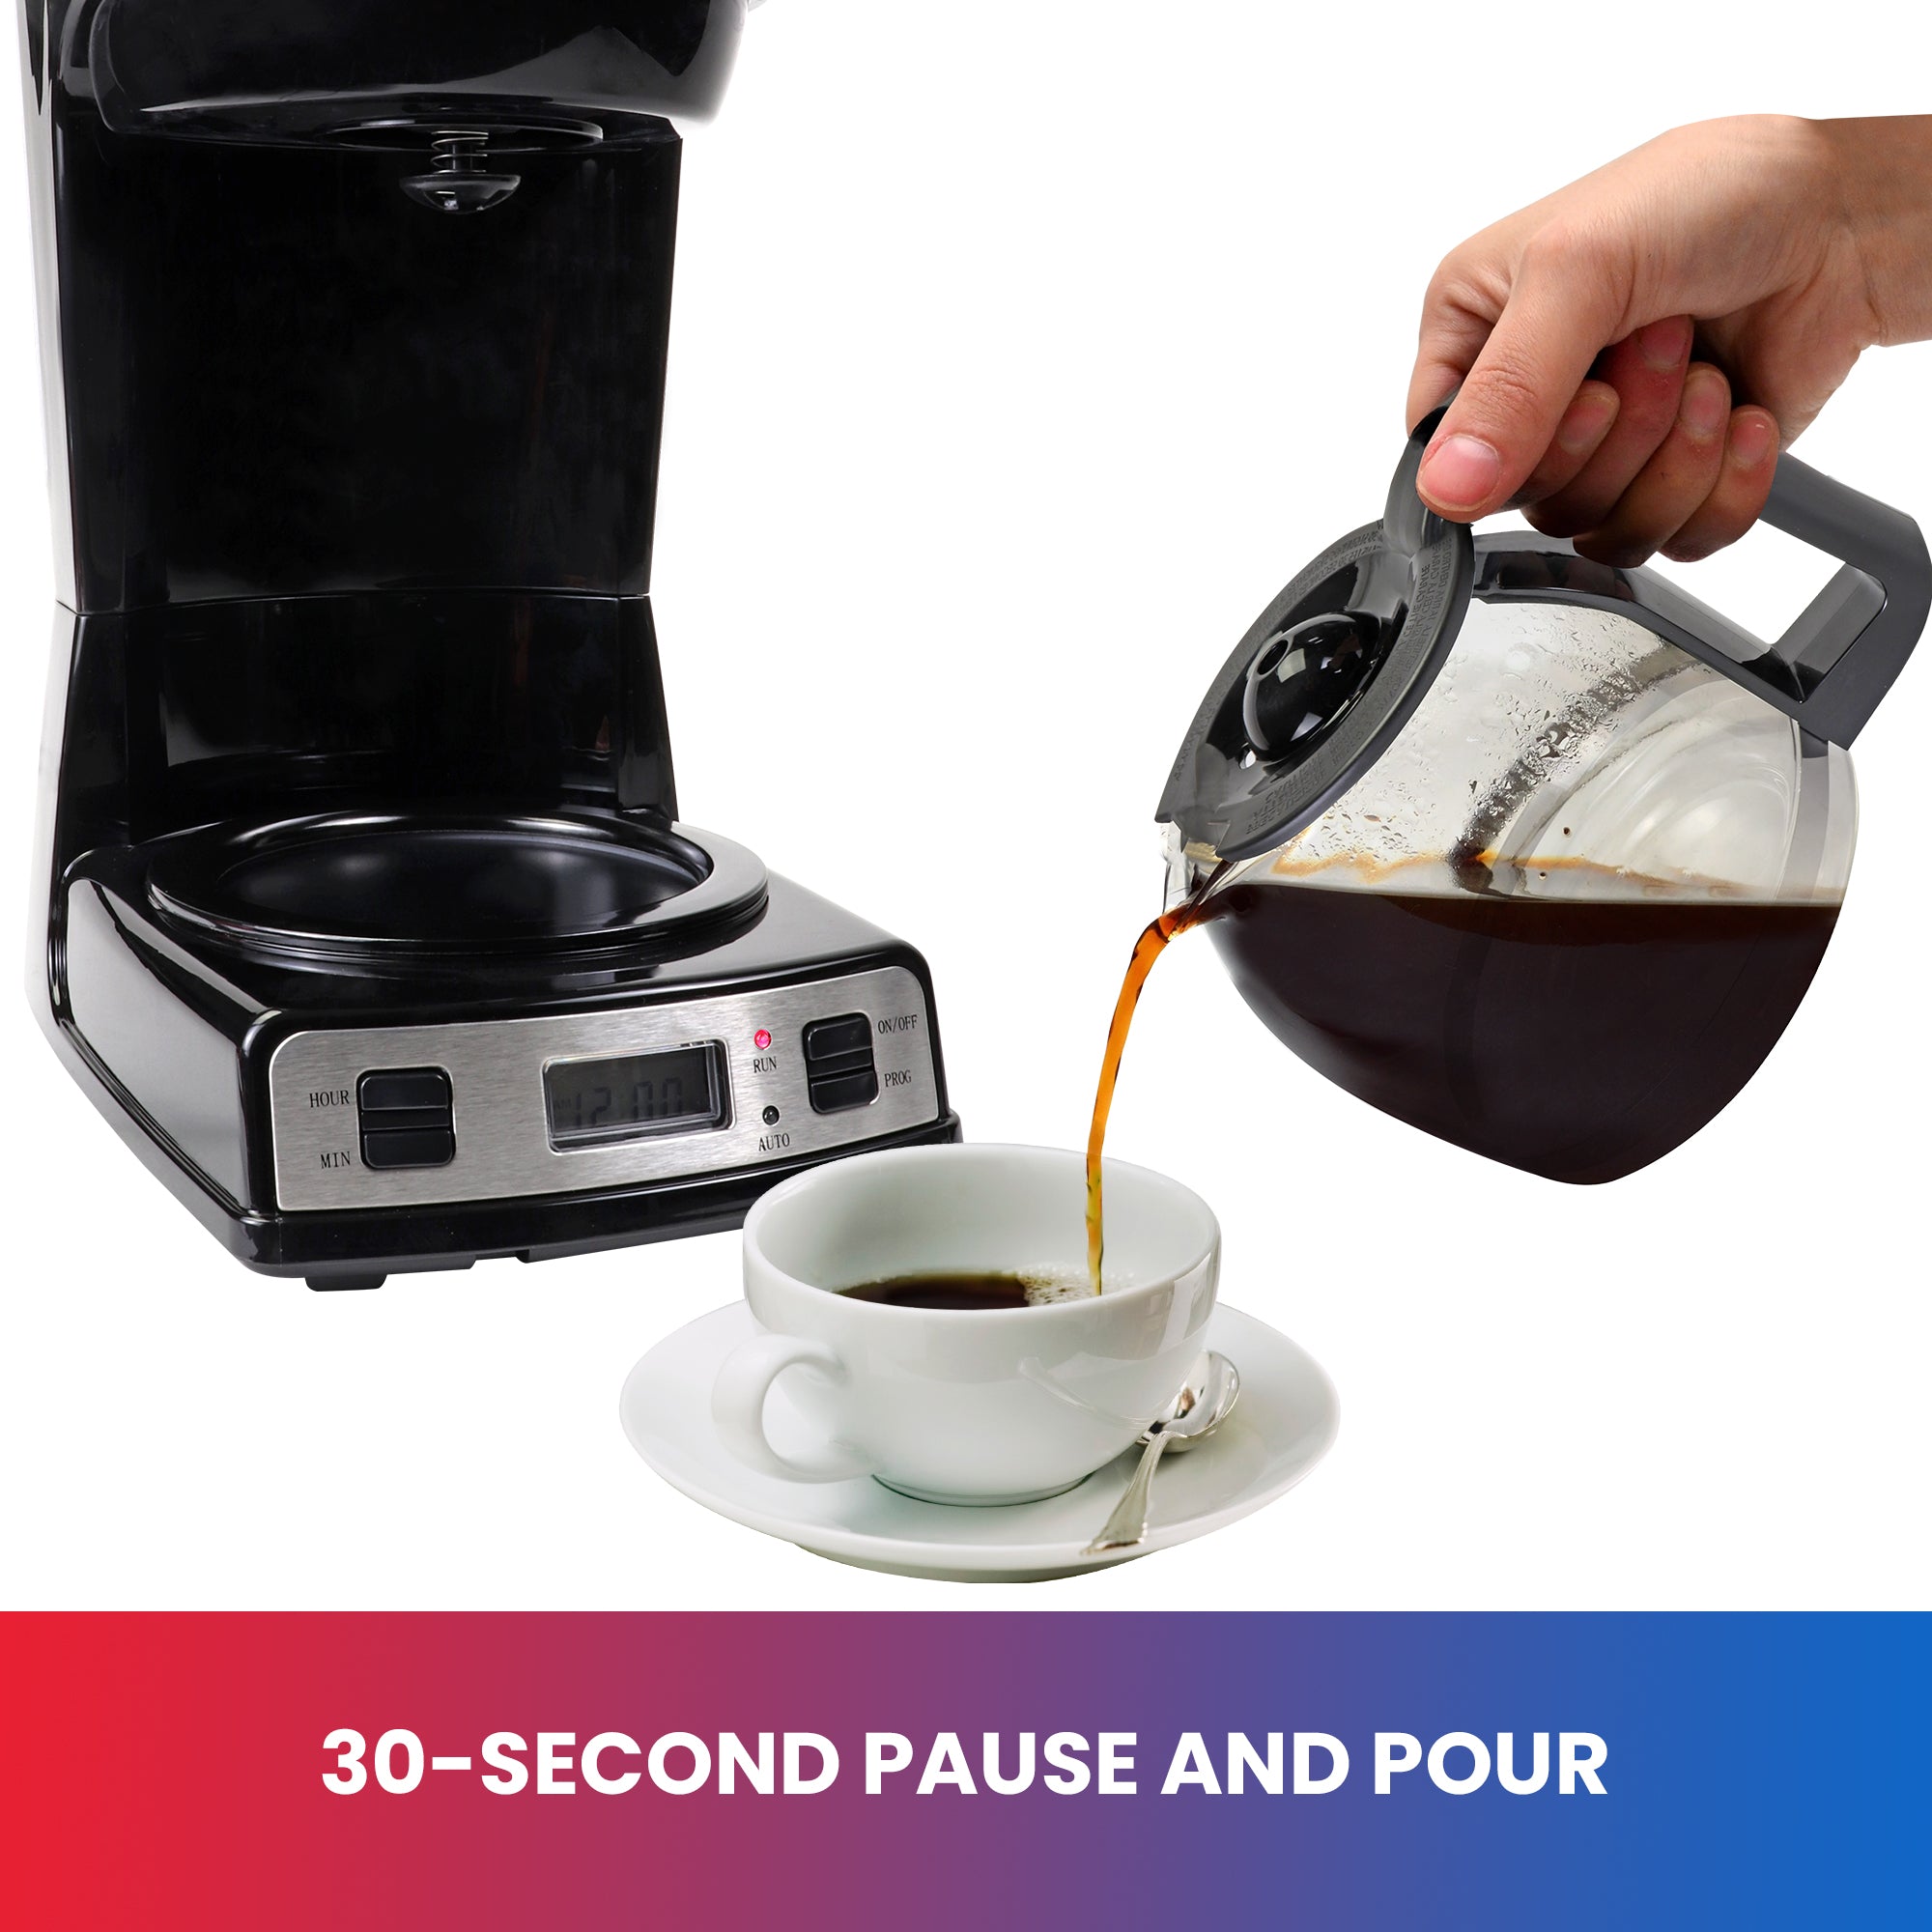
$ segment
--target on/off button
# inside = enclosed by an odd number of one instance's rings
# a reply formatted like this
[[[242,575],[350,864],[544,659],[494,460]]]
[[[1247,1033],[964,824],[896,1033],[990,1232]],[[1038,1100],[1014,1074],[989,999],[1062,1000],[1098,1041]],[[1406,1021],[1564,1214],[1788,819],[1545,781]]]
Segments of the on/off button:
[[[827,1065],[856,1057],[870,1065],[872,1054],[872,1029],[869,1017],[862,1012],[810,1023],[804,1031],[805,1055],[809,1066]]]
[[[803,1044],[810,1101],[814,1111],[821,1114],[842,1111],[872,1103],[880,1090],[873,1057],[871,1018],[866,1013],[851,1013],[811,1022],[804,1029]]]

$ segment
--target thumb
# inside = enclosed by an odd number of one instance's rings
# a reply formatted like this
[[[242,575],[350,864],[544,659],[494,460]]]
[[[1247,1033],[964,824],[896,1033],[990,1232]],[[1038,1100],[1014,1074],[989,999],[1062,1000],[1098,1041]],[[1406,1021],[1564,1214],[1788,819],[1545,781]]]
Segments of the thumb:
[[[1431,442],[1418,473],[1417,493],[1438,515],[1466,524],[1503,508],[1529,478],[1547,450],[1572,399],[1602,350],[1618,334],[1624,303],[1604,288],[1602,276],[1556,271],[1526,261],[1507,301]]]

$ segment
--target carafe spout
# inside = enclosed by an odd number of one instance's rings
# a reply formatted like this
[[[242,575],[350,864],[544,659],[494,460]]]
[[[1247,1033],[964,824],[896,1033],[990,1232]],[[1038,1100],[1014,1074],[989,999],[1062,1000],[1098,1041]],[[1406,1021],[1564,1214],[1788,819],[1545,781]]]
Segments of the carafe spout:
[[[1208,844],[1187,840],[1181,829],[1170,820],[1161,825],[1163,858],[1166,873],[1162,911],[1169,914],[1180,907],[1220,894],[1233,884],[1270,863],[1276,855],[1273,850],[1236,863],[1225,860]]]

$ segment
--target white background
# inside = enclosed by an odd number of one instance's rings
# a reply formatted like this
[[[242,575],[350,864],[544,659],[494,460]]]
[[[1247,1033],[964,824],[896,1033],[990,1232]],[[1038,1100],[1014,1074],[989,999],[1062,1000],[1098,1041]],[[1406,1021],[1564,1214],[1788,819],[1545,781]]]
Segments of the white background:
[[[1708,0],[1624,21],[1588,8],[1536,9],[1521,33],[1429,6],[787,0],[754,14],[722,120],[690,132],[655,588],[685,812],[922,945],[935,970],[953,1096],[973,1137],[1077,1143],[1122,955],[1160,894],[1151,813],[1172,752],[1208,678],[1264,603],[1315,551],[1377,512],[1395,458],[1417,305],[1432,265],[1462,235],[1677,121],[1762,107],[1820,114],[1925,110],[1922,62],[1879,60],[1903,15],[1842,2],[1799,40]],[[1307,1072],[1246,1015],[1204,943],[1179,946],[1151,986],[1119,1098],[1113,1149],[1197,1185],[1224,1218],[1226,1298],[1299,1337],[1341,1386],[1342,1440],[1303,1490],[1209,1541],[1094,1578],[974,1590],[848,1571],[706,1516],[635,1461],[613,1414],[626,1369],[659,1336],[736,1294],[736,1236],[392,1282],[378,1294],[327,1296],[247,1275],[150,1179],[58,1068],[17,996],[0,1005],[9,1216],[0,1365],[0,1593],[42,1606],[1877,1606],[1926,1601],[1927,1309],[1929,645],[1858,746],[1864,818],[1854,892],[1811,997],[1762,1074],[1712,1128],[1656,1169],[1598,1192],[1520,1178],[1387,1122]],[[51,593],[20,132],[0,129],[0,564],[14,630],[0,898],[18,954]],[[1804,443],[1810,461],[1931,521],[1932,350],[1873,355]],[[1708,595],[1774,627],[1806,590],[1773,547],[1699,569]]]

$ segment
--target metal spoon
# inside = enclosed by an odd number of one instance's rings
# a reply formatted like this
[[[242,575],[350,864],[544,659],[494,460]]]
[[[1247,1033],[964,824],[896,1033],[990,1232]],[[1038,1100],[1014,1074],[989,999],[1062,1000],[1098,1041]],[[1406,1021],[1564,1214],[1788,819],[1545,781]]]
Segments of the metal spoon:
[[[1152,1480],[1162,1454],[1170,1449],[1179,1454],[1202,1441],[1223,1422],[1236,1404],[1240,1387],[1238,1372],[1228,1357],[1212,1350],[1201,1353],[1190,1368],[1184,1385],[1138,1438],[1147,1446],[1119,1504],[1084,1553],[1098,1554],[1138,1546],[1146,1539]]]

